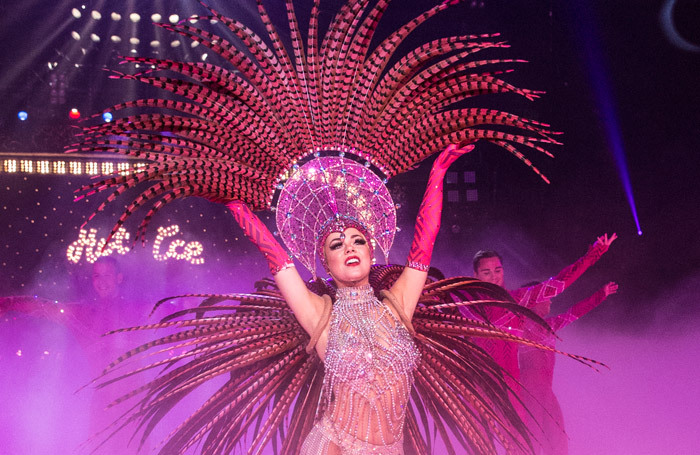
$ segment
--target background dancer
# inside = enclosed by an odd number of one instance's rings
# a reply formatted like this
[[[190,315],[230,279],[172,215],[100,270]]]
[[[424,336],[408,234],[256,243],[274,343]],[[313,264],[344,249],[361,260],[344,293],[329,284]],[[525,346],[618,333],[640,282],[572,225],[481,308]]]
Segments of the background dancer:
[[[560,405],[553,390],[553,382],[555,358],[552,352],[521,346],[519,350],[520,375],[522,387],[521,397],[528,411],[528,425],[535,436],[536,453],[548,455],[568,455],[568,438],[565,432],[564,420]],[[553,331],[557,332],[595,308],[610,295],[617,293],[618,285],[614,282],[610,282],[586,299],[574,305],[566,312],[555,316],[547,317],[546,321]],[[554,348],[556,343],[556,336],[526,319],[523,325],[525,337]],[[543,299],[531,307],[534,312],[544,318],[550,313],[551,302],[549,299]]]
[[[614,232],[610,237],[607,233],[599,237],[582,257],[576,262],[560,271],[556,276],[530,287],[524,287],[509,291],[514,300],[523,307],[530,309],[560,294],[575,281],[606,252],[617,236]],[[476,340],[503,368],[506,373],[506,380],[512,390],[514,401],[522,416],[526,419],[526,415],[520,407],[516,398],[520,392],[520,370],[518,362],[518,348],[516,344],[494,340]],[[482,250],[475,254],[473,261],[473,267],[474,275],[477,279],[500,286],[505,288],[505,271],[501,257],[496,251]],[[509,311],[494,307],[489,307],[480,312],[480,316],[495,326],[505,331],[519,335],[523,334],[522,317]],[[465,309],[462,310],[466,314],[473,314]]]

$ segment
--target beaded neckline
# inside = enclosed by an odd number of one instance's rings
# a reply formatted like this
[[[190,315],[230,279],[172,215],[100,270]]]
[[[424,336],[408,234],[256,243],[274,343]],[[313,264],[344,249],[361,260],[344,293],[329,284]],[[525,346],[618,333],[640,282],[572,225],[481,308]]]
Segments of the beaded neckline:
[[[336,293],[338,299],[347,300],[364,300],[369,299],[374,297],[374,291],[369,283],[361,286],[351,287],[346,287],[338,288]]]

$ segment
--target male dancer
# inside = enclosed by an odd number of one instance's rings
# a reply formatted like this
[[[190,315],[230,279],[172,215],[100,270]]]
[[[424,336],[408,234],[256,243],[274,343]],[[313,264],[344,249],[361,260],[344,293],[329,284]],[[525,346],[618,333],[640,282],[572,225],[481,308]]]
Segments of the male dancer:
[[[524,287],[509,291],[514,300],[524,307],[531,308],[558,295],[575,281],[606,252],[617,236],[614,232],[610,237],[607,233],[598,238],[588,250],[585,255],[573,264],[565,268],[555,276],[534,286]],[[518,346],[514,343],[497,340],[486,339],[477,341],[496,361],[505,370],[505,378],[515,396],[520,396],[520,371],[518,363]],[[504,287],[505,275],[501,256],[495,251],[483,250],[476,253],[473,259],[474,274],[477,279]],[[522,335],[523,331],[521,318],[501,308],[487,308],[484,314],[491,324],[516,335]],[[513,402],[519,410],[517,398]],[[526,413],[521,412],[521,417],[526,418]]]

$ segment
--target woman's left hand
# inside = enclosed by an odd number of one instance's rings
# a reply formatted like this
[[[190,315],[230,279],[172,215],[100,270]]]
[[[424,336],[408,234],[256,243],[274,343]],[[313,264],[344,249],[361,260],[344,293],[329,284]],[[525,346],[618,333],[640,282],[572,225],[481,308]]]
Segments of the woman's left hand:
[[[446,147],[445,150],[440,153],[433,166],[433,171],[437,170],[445,172],[451,164],[463,155],[473,150],[475,147],[474,143],[462,142],[458,144],[451,144]]]

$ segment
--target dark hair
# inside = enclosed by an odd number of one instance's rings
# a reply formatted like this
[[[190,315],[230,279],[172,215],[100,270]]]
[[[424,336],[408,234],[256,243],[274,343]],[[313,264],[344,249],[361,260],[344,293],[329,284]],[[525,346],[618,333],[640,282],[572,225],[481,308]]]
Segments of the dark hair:
[[[474,255],[473,260],[473,268],[474,272],[478,272],[478,267],[481,260],[484,259],[496,257],[503,263],[502,257],[496,251],[490,250],[480,250]]]
[[[117,273],[121,273],[121,267],[118,260],[115,258],[111,256],[101,256],[97,258],[97,260],[93,263],[93,267],[98,264],[108,264],[112,266]]]

